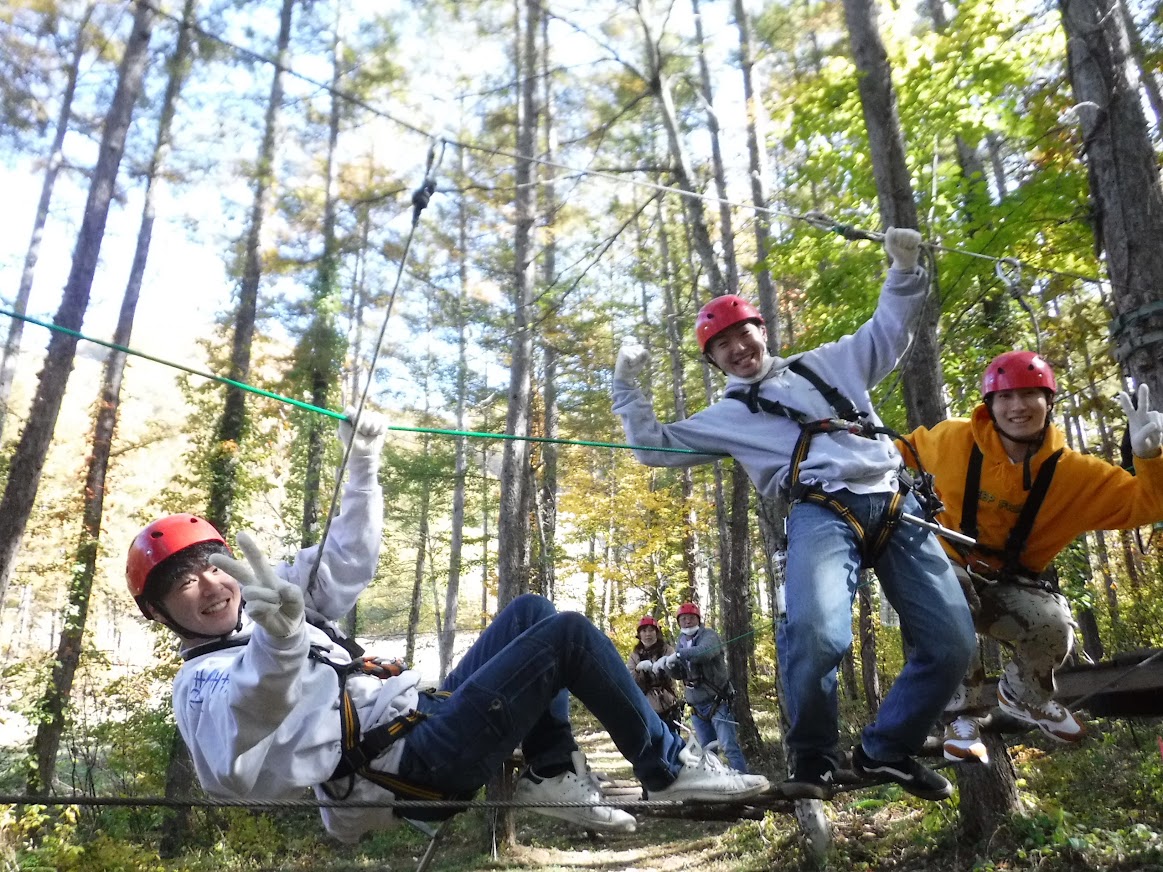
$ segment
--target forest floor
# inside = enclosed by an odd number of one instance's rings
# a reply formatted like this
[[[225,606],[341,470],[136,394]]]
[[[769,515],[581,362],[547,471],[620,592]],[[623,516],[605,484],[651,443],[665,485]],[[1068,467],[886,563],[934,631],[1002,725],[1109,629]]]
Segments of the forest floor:
[[[1034,735],[1012,748],[1023,809],[985,843],[967,843],[959,838],[957,796],[945,803],[926,803],[887,785],[845,793],[824,806],[832,828],[833,842],[822,861],[813,858],[792,814],[768,812],[762,820],[723,822],[654,817],[639,812],[637,832],[595,837],[570,824],[522,810],[516,813],[516,844],[492,853],[483,809],[472,809],[454,818],[438,846],[431,869],[458,872],[493,870],[556,872],[650,872],[830,869],[884,872],[1027,870],[1041,872],[1097,870],[1104,872],[1163,872],[1163,764],[1160,747],[1163,721],[1092,722],[1090,737],[1078,747],[1060,746]],[[75,869],[82,872],[396,872],[414,871],[428,839],[408,826],[399,826],[350,847],[337,845],[323,836],[316,813],[309,809],[274,815],[233,810],[219,810],[203,818],[201,845],[174,861],[158,861],[148,835],[117,833],[116,850],[72,847],[70,853],[30,855],[10,843],[0,854],[0,870]],[[606,735],[581,719],[577,735],[593,769],[616,779],[630,779],[629,769]],[[772,760],[752,764],[775,778]]]

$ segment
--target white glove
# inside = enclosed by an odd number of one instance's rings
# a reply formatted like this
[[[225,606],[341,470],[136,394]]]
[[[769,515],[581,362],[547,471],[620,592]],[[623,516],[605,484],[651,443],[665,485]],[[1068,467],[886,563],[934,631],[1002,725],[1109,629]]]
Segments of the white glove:
[[[240,582],[245,612],[274,638],[288,638],[304,625],[304,606],[303,593],[299,587],[278,577],[249,534],[240,532],[237,542],[246,557],[246,563],[225,554],[215,554],[208,557],[211,563]]]
[[[615,380],[633,382],[644,369],[649,357],[649,352],[635,340],[630,339],[623,342],[617,357],[614,372]]]
[[[652,672],[654,668],[653,662],[648,659],[643,659],[638,662],[635,669],[639,672]]]
[[[358,428],[353,424],[357,409],[350,405],[344,412],[345,418],[339,422],[337,436],[344,448],[350,443],[349,466],[360,466],[362,472],[374,474],[378,467],[388,423],[383,415],[369,410],[365,407],[359,417]]]
[[[674,670],[678,663],[678,657],[677,653],[672,653],[656,660],[653,667],[655,673],[669,672]]]
[[[888,227],[884,237],[884,246],[891,260],[891,268],[909,271],[913,270],[918,263],[920,246],[922,238],[919,232],[913,229]]]
[[[1137,408],[1133,406],[1127,393],[1121,391],[1116,397],[1128,419],[1128,428],[1133,453],[1136,457],[1149,458],[1159,455],[1163,437],[1163,412],[1149,410],[1149,386],[1144,383],[1139,385],[1137,392]]]

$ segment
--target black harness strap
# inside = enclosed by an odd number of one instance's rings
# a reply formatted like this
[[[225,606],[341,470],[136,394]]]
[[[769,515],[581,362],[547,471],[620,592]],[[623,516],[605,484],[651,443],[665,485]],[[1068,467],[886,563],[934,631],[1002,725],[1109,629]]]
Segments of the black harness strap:
[[[883,434],[898,439],[900,435],[886,427],[873,426],[868,420],[868,413],[863,413],[838,389],[827,382],[798,358],[788,363],[788,368],[808,381],[824,398],[836,413],[836,418],[813,419],[795,408],[761,397],[759,393],[761,382],[755,382],[746,389],[737,389],[727,393],[725,397],[743,402],[753,414],[762,411],[790,419],[800,427],[800,434],[792,453],[788,477],[788,494],[790,502],[809,501],[828,507],[848,523],[855,535],[861,552],[863,565],[871,566],[886,546],[902,515],[905,495],[911,490],[912,482],[903,476],[899,487],[870,537],[850,509],[821,487],[800,482],[800,467],[808,455],[813,437],[818,433],[845,432],[871,439]]]
[[[1049,490],[1056,466],[1065,450],[1060,448],[1049,456],[1042,464],[1031,486],[1026,500],[1001,550],[978,543],[976,550],[1002,559],[1004,572],[1011,575],[1021,575],[1035,577],[1039,574],[1027,568],[1020,562],[1039,511]],[[961,524],[961,531],[976,540],[978,533],[977,511],[980,495],[980,481],[983,462],[983,454],[975,442],[971,451],[967,472]]]

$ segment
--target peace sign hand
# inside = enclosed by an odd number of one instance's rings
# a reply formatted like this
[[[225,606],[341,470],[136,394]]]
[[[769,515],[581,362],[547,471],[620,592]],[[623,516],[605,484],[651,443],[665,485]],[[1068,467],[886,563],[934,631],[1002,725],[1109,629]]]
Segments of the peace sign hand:
[[[1149,386],[1145,383],[1139,385],[1137,392],[1137,407],[1133,405],[1127,393],[1121,391],[1116,397],[1128,420],[1128,429],[1133,453],[1136,457],[1149,458],[1159,456],[1163,442],[1163,412],[1149,410]]]
[[[240,584],[245,610],[252,620],[275,638],[288,638],[304,625],[304,606],[303,593],[298,586],[279,578],[250,535],[246,533],[239,533],[238,544],[246,558],[246,563],[224,554],[211,555],[209,559],[211,563],[236,579]]]

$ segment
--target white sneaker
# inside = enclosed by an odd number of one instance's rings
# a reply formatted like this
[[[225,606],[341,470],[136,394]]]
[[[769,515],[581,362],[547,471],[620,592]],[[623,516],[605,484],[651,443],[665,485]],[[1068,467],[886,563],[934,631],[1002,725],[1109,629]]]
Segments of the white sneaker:
[[[741,773],[726,766],[713,754],[704,751],[692,736],[678,755],[682,765],[674,782],[664,789],[647,791],[651,800],[698,800],[712,802],[736,802],[751,798],[768,790],[771,785],[764,776]]]
[[[953,720],[946,728],[943,741],[943,754],[945,759],[955,762],[971,760],[979,760],[984,766],[989,764],[988,751],[981,739],[979,724],[975,718],[962,715]]]
[[[1005,713],[1021,721],[1036,726],[1049,736],[1061,742],[1078,742],[1086,735],[1085,726],[1066,708],[1052,699],[1037,703],[1030,703],[1017,697],[1004,678],[999,681],[997,690],[1000,709]]]
[[[597,779],[589,770],[583,753],[573,752],[574,771],[567,771],[554,777],[537,779],[531,772],[526,772],[517,782],[515,798],[521,802],[575,803],[579,805],[559,805],[531,806],[530,811],[575,823],[586,828],[632,833],[636,828],[636,818],[622,810],[603,804],[605,800]]]

